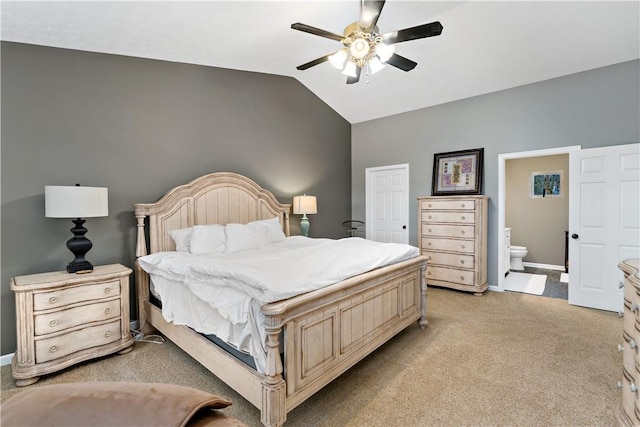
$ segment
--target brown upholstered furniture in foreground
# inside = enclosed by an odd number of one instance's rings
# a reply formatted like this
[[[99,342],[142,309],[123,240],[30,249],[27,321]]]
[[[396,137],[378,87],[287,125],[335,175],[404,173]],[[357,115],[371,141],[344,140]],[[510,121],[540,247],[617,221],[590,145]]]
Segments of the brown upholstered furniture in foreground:
[[[19,393],[6,401],[0,408],[2,426],[27,426],[31,427],[46,426],[136,426],[247,427],[243,423],[218,411],[232,404],[231,402],[218,396],[188,387],[169,384],[117,382],[84,382],[41,386],[28,389]]]

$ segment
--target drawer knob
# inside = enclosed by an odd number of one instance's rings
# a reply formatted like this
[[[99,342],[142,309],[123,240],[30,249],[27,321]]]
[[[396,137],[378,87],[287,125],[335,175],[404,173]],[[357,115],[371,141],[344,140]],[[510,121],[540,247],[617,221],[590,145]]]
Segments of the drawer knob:
[[[432,204],[428,204],[428,207],[431,208],[432,206]]]
[[[462,202],[461,207],[464,208],[465,206],[464,202],[463,204]]]
[[[57,320],[53,319],[55,320],[51,320],[49,323],[49,324],[51,327],[55,327],[57,324],[58,323]]]
[[[638,311],[639,307],[640,306],[636,303],[632,303],[630,307],[631,311],[636,312]]]
[[[460,260],[460,263],[463,264],[464,264],[464,260]]]
[[[463,243],[461,246],[461,249],[465,249],[465,245]]]
[[[55,353],[58,349],[57,346],[53,345],[55,346],[51,346],[49,350],[51,353]]]
[[[432,216],[430,215],[429,214],[428,219],[432,219]]]
[[[463,281],[464,280],[464,276],[460,276],[460,280]]]
[[[623,352],[624,348],[622,344],[618,344],[617,348],[619,352]]]
[[[57,302],[57,298],[55,297],[50,297],[49,299],[49,303],[53,304]]]
[[[109,308],[105,308],[104,313],[106,314],[110,314],[111,312],[111,308],[107,307]]]
[[[428,228],[428,232],[431,232],[433,230],[429,229]]]
[[[107,331],[105,334],[106,337],[110,337],[112,336],[112,332],[111,331]]]
[[[109,288],[105,288],[104,292],[105,294],[109,294],[111,291],[111,289]]]
[[[430,242],[428,242],[428,246],[432,246],[432,243]]]
[[[629,342],[630,348],[635,349],[637,346],[637,342],[636,344],[635,340],[631,339]]]
[[[464,230],[463,230],[461,230],[461,234],[463,234],[464,236],[465,232]]]
[[[430,271],[426,274],[431,275],[432,275],[432,272]]]
[[[622,289],[624,286],[624,284],[621,280],[618,285],[619,289]]]
[[[462,216],[461,219],[464,220],[467,218],[464,216]]]

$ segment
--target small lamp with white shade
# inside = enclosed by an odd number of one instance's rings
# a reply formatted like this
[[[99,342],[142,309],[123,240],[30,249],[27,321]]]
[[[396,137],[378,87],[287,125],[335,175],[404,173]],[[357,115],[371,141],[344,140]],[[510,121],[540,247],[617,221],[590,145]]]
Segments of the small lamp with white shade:
[[[84,236],[87,230],[83,225],[86,221],[81,218],[108,216],[108,189],[103,187],[83,187],[76,183],[76,186],[45,186],[45,216],[51,218],[71,218],[75,225],[71,230],[74,236],[67,243],[67,247],[74,255],[74,259],[67,266],[67,272],[72,273],[87,273],[93,271],[93,265],[85,259],[85,255],[92,247],[91,241]]]
[[[302,214],[303,216],[300,223],[302,234],[303,236],[307,237],[310,225],[307,214],[317,214],[317,201],[315,196],[310,196],[305,194],[301,196],[295,196],[293,200],[293,210],[294,214]]]

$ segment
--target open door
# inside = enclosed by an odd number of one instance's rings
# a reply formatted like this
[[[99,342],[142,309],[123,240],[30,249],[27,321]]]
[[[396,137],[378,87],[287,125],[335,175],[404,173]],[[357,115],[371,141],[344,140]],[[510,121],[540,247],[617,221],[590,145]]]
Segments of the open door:
[[[623,293],[619,287],[620,275],[617,264],[624,259],[640,257],[640,144],[625,145],[570,151],[569,171],[570,175],[569,226],[569,281],[568,300],[570,304],[612,311],[623,311]]]

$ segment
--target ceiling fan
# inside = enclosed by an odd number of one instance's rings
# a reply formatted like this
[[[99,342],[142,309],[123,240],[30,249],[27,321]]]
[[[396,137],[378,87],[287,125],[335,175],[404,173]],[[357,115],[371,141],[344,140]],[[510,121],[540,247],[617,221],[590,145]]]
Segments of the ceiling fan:
[[[327,61],[347,75],[347,84],[357,83],[364,67],[372,74],[383,68],[385,63],[407,72],[416,67],[417,63],[395,53],[395,48],[394,44],[407,41],[440,35],[443,28],[439,21],[381,34],[376,24],[386,0],[377,1],[363,0],[361,4],[360,19],[344,28],[343,36],[301,23],[293,23],[290,28],[341,42],[344,47],[339,50],[298,66],[297,70],[304,70]]]

